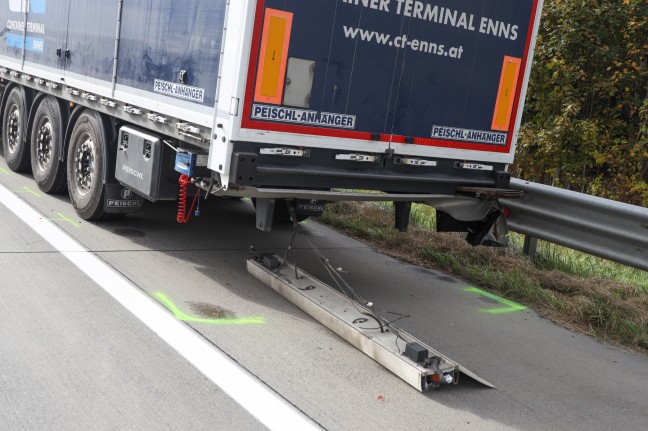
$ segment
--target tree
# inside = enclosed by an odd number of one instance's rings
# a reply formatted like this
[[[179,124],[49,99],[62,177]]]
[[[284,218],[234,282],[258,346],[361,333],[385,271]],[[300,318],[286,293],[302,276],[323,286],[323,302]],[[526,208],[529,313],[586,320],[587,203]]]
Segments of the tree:
[[[648,204],[648,0],[590,0],[586,1],[546,0],[544,7],[513,174],[519,177],[640,205]]]

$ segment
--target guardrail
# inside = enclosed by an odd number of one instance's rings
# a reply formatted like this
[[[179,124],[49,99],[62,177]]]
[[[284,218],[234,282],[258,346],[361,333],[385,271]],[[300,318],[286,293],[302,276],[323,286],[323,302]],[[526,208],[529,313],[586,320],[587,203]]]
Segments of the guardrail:
[[[526,235],[524,251],[529,252],[534,246],[534,240],[540,239],[607,259],[643,270],[648,271],[648,208],[639,207],[571,191],[512,178],[510,188],[523,191],[525,195],[519,199],[500,199],[501,204],[511,210],[511,215],[507,220],[509,230]]]

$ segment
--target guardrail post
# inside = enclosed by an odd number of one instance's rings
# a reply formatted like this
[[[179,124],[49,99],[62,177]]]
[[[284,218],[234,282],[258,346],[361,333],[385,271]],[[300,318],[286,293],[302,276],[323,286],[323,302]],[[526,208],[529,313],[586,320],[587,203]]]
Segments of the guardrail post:
[[[533,258],[535,256],[537,249],[537,245],[538,239],[529,235],[525,235],[524,239],[523,248],[523,252],[524,254]]]
[[[395,228],[402,232],[407,232],[410,216],[412,204],[411,202],[396,201],[394,202],[395,214]]]

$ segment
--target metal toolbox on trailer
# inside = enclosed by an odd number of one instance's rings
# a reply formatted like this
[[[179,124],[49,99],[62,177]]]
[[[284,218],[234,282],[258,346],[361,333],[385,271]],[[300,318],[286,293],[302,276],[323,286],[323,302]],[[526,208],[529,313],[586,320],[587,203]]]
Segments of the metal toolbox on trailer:
[[[175,199],[178,195],[177,175],[170,179],[166,175],[171,172],[170,166],[173,162],[172,151],[156,136],[128,126],[123,126],[119,132],[116,162],[115,179],[123,185],[152,201]]]

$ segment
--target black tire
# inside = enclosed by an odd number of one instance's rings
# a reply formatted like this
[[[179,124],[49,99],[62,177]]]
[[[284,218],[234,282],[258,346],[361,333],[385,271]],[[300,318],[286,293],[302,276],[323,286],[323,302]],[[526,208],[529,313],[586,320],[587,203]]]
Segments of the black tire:
[[[63,125],[63,117],[59,103],[54,97],[48,96],[40,101],[35,113],[31,136],[31,165],[34,178],[40,190],[46,193],[62,193],[66,187],[66,169],[65,162],[60,160],[63,149],[64,130]]]
[[[71,132],[67,158],[67,183],[70,199],[78,215],[85,220],[96,220],[101,219],[105,216],[104,207],[104,162],[107,136],[102,119],[98,113],[87,109],[77,119]]]
[[[3,112],[2,135],[4,157],[7,164],[10,169],[15,172],[25,172],[29,170],[30,166],[30,150],[29,146],[26,142],[27,109],[24,91],[18,87],[13,87],[7,97]]]

